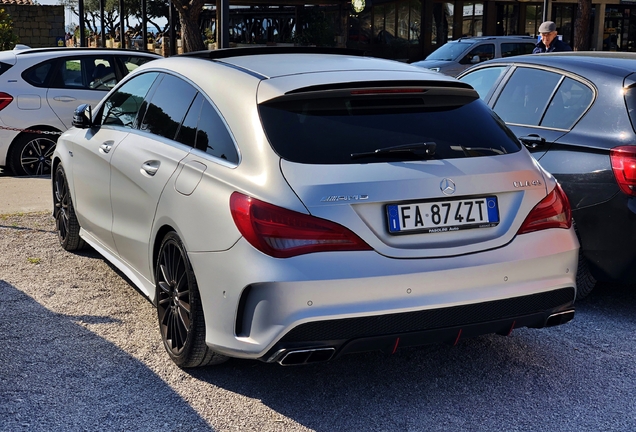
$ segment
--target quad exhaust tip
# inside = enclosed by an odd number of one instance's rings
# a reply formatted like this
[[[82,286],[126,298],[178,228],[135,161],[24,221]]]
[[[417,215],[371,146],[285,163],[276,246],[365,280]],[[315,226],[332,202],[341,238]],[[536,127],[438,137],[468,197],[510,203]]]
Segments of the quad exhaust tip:
[[[545,327],[549,327],[564,324],[572,320],[574,316],[574,309],[561,312],[550,315],[546,321]]]
[[[324,362],[329,360],[335,355],[335,348],[331,347],[326,348],[321,348],[297,350],[291,350],[285,353],[278,361],[279,364],[283,366],[297,365]]]

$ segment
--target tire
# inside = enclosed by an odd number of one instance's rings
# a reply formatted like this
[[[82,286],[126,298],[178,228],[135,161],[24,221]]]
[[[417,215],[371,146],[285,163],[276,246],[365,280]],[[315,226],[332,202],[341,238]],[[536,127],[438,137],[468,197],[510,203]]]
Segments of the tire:
[[[175,232],[170,232],[164,238],[160,247],[155,273],[156,281],[156,298],[159,327],[164,346],[170,357],[179,367],[188,368],[219,364],[227,360],[227,357],[214,352],[205,344],[205,321],[201,301],[195,276],[183,245]]]
[[[577,290],[576,299],[580,300],[588,296],[595,286],[597,281],[591,273],[588,264],[588,260],[584,256],[581,249],[579,251],[579,258],[577,272],[576,282],[577,286]]]
[[[11,147],[8,157],[8,166],[15,176],[40,176],[51,175],[51,161],[58,137],[57,135],[29,134],[22,134],[15,139]]]
[[[57,165],[53,179],[53,200],[54,208],[53,215],[55,219],[58,239],[62,247],[68,251],[74,251],[82,249],[85,245],[79,234],[80,230],[80,225],[76,216],[71,198],[67,180],[62,165]]]

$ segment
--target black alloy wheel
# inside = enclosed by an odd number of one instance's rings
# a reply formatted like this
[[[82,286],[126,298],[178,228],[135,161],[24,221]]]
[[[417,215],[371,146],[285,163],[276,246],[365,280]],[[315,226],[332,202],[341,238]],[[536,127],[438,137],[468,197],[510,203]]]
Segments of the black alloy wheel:
[[[78,250],[84,247],[85,244],[79,235],[80,228],[70,196],[68,184],[62,164],[57,166],[53,180],[53,198],[54,210],[53,214],[56,224],[56,229],[61,246],[68,251]]]
[[[25,134],[16,139],[9,158],[9,164],[12,172],[18,176],[45,176],[51,174],[51,162],[53,153],[56,145],[57,137],[53,139],[46,135]]]
[[[197,283],[190,263],[183,245],[176,233],[171,232],[166,235],[161,245],[155,273],[156,281],[156,300],[160,330],[164,345],[169,355],[178,366],[186,368],[221,363],[227,359],[208,348],[205,342],[205,323]]]

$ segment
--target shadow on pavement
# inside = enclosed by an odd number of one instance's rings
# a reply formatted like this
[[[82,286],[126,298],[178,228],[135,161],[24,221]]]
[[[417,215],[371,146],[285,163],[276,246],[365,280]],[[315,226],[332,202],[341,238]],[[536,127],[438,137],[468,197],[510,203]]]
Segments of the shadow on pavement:
[[[346,355],[328,363],[288,367],[233,359],[221,366],[188,371],[195,377],[226,389],[260,400],[269,407],[311,429],[321,432],[359,430],[469,430],[473,431],[514,430],[596,430],[610,424],[612,430],[636,430],[634,394],[636,347],[636,300],[634,287],[615,287],[610,290],[597,290],[582,304],[574,321],[562,326],[543,329],[518,329],[509,337],[490,335],[462,341],[457,346],[437,345],[403,349],[391,356],[380,353]],[[591,331],[598,314],[616,313],[611,320],[623,324],[623,329]]]
[[[171,430],[210,430],[209,425],[176,393],[145,365],[114,345],[86,329],[81,324],[108,324],[120,321],[106,316],[70,316],[53,313],[5,281],[0,280],[0,381],[0,430],[14,431],[21,430],[149,430],[156,431]],[[37,322],[37,326],[25,325],[25,321]]]

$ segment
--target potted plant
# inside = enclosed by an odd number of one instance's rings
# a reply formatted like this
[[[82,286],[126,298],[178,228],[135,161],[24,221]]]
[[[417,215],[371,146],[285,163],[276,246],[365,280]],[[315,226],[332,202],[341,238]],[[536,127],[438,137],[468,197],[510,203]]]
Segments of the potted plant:
[[[212,50],[216,49],[215,36],[214,32],[209,28],[205,30],[204,35],[205,36],[204,43],[207,47],[207,49]]]

